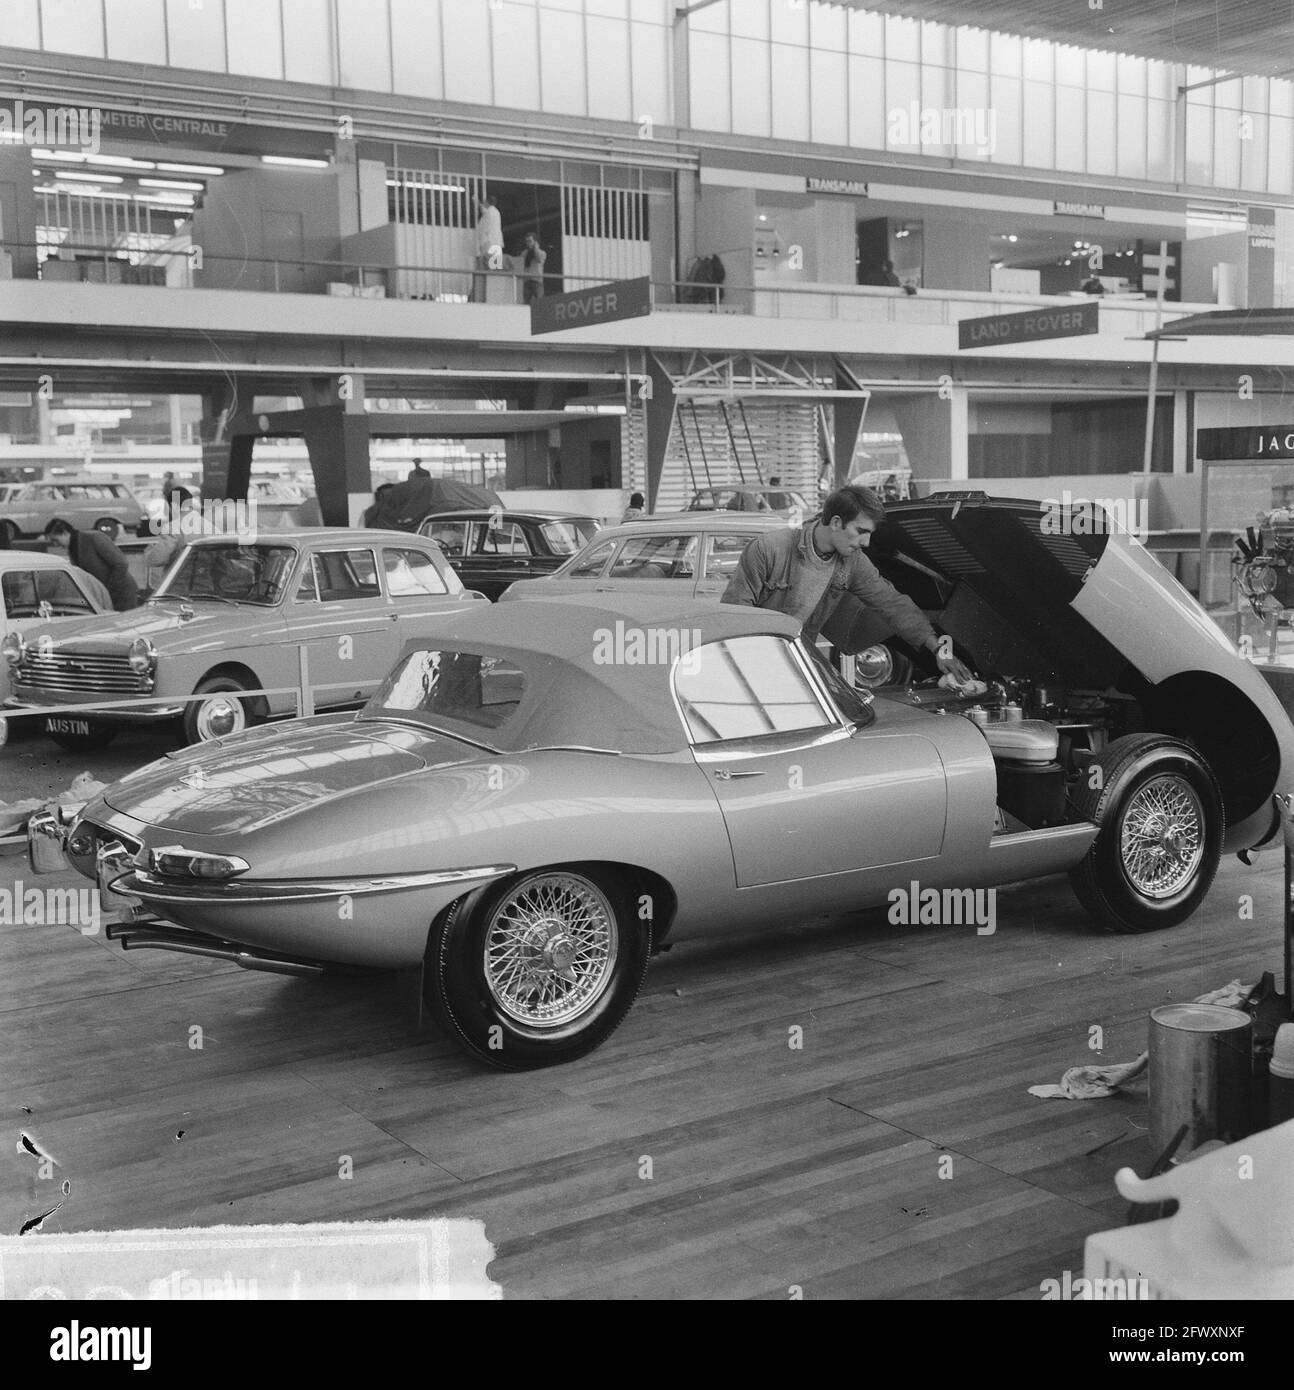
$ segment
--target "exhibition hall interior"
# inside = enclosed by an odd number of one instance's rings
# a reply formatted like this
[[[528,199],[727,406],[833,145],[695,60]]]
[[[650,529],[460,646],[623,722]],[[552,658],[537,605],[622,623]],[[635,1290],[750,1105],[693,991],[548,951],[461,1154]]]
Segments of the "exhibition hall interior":
[[[0,1079],[10,1138],[0,1189],[0,1285],[6,1298],[212,1302],[306,1298],[1119,1302],[1082,1350],[1106,1364],[1156,1308],[1149,1360],[1276,1359],[1262,1321],[1174,1340],[1171,1304],[1294,1298],[1294,13],[1277,0],[894,0],[3,0],[0,33]],[[109,1342],[69,1338],[52,1359],[108,1359]]]

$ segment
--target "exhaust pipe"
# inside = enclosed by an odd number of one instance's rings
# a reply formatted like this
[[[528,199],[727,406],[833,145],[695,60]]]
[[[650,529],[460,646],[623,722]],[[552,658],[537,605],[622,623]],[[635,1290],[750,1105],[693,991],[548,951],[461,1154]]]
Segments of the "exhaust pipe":
[[[156,949],[223,960],[247,970],[296,976],[317,976],[324,973],[324,965],[257,953],[244,946],[180,929],[152,925],[144,926],[123,923],[107,925],[106,938],[118,942],[123,950],[138,949]]]

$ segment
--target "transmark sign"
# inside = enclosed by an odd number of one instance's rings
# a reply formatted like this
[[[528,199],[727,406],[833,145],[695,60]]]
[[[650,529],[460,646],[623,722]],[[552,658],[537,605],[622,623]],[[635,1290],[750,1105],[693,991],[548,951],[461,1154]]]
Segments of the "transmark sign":
[[[531,302],[531,335],[648,315],[651,311],[650,276],[636,279],[605,283],[569,293],[550,296]]]
[[[959,348],[963,349],[1097,333],[1099,325],[1099,304],[1093,300],[1072,305],[1033,309],[1020,313],[968,319],[959,322]]]

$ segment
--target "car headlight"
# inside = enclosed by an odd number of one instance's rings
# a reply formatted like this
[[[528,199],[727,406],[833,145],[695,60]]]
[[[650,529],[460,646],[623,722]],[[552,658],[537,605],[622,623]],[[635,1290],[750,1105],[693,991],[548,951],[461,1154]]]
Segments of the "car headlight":
[[[6,636],[0,646],[0,653],[11,668],[17,668],[21,663],[25,650],[25,644],[20,633],[14,632]]]
[[[890,682],[894,671],[894,659],[888,648],[882,645],[874,645],[855,655],[855,684],[870,688],[886,685]]]
[[[221,855],[189,850],[179,844],[152,850],[149,857],[150,865],[155,872],[165,876],[221,880],[231,878],[248,870],[250,866],[246,860],[234,855]]]
[[[142,637],[133,640],[128,653],[128,663],[132,671],[140,675],[150,673],[156,668],[157,656],[156,650],[149,639]]]

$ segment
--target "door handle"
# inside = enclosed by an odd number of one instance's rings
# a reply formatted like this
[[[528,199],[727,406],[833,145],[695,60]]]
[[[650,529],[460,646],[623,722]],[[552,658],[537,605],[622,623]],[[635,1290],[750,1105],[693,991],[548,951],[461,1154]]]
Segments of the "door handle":
[[[717,779],[726,780],[755,777],[766,775],[764,772],[752,770],[732,770],[720,768],[715,771],[714,775]]]

